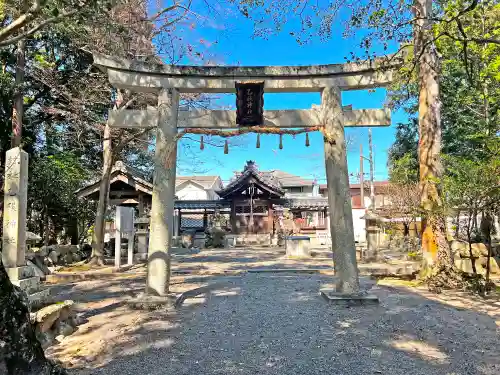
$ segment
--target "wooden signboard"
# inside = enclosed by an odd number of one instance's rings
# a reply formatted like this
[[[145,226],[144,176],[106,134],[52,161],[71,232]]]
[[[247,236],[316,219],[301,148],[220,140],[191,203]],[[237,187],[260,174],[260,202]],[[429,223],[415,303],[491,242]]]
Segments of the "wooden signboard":
[[[263,110],[264,100],[263,96],[264,92],[264,82],[241,83],[237,82],[235,83],[236,91],[236,105],[237,109],[236,124],[242,126],[250,126],[263,125],[264,120],[263,115]]]

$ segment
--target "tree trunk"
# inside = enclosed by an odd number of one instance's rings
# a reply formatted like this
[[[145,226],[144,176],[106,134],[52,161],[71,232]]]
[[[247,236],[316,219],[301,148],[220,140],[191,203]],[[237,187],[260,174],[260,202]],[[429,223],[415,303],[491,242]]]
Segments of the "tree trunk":
[[[432,24],[428,17],[432,17],[432,0],[415,0],[414,4],[415,14],[419,18],[415,27],[415,55],[418,60],[418,77],[420,90],[419,95],[419,160],[420,182],[419,186],[423,213],[422,227],[422,250],[424,261],[424,269],[433,266],[453,266],[452,259],[449,245],[446,238],[446,226],[438,184],[442,174],[440,159],[441,143],[441,103],[439,95],[439,84],[438,77],[440,69],[437,53],[433,39]]]
[[[47,246],[49,245],[50,235],[50,224],[48,211],[47,206],[45,206],[44,215],[44,239],[44,245]]]
[[[70,243],[73,245],[78,245],[79,243],[78,226],[78,222],[76,218],[72,218],[69,222],[67,227],[67,231],[70,237]]]
[[[477,219],[478,213],[477,208],[474,208],[473,213],[473,219],[472,232],[473,232],[477,234],[478,232],[478,223]]]
[[[456,221],[455,235],[455,239],[459,240],[460,228],[460,214],[461,212],[458,208],[457,210],[457,214],[456,218],[457,222]]]
[[[494,227],[494,220],[492,215],[488,211],[483,217],[481,224],[481,228],[480,228],[483,239],[486,243],[487,248],[488,252],[487,257],[486,276],[485,274],[486,286],[485,291],[487,291],[489,286],[490,274],[491,265],[490,264],[492,253],[491,234]]]
[[[29,310],[25,294],[11,283],[3,265],[0,260],[0,360],[4,361],[8,375],[47,375],[66,374],[66,371],[55,365],[45,357],[42,347],[36,337],[34,327],[30,321]],[[4,363],[0,362],[0,372],[2,372]]]
[[[472,212],[470,209],[468,215],[467,228],[466,226],[467,235],[468,247],[470,259],[471,260],[472,270],[474,274],[477,274],[476,266],[475,264],[475,260],[472,249],[472,229],[471,225],[472,221]]]
[[[104,129],[103,150],[103,164],[102,177],[100,183],[99,196],[92,242],[92,249],[91,264],[104,265],[104,234],[105,216],[109,198],[110,177],[113,165],[113,159],[111,137],[111,130],[109,125],[107,122]]]
[[[16,60],[15,87],[13,97],[12,129],[11,144],[12,148],[21,146],[22,132],[22,124],[24,108],[23,93],[23,87],[25,71],[25,42],[23,38],[17,43]]]

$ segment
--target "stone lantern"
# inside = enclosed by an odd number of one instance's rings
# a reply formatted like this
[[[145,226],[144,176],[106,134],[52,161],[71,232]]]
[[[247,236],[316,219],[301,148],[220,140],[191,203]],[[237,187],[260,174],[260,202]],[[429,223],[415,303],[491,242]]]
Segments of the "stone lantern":
[[[381,217],[370,211],[367,211],[365,215],[361,218],[365,220],[366,240],[367,244],[367,249],[364,257],[363,258],[368,261],[373,261],[377,259],[377,255],[380,244],[380,235],[381,229],[380,225],[381,221]]]

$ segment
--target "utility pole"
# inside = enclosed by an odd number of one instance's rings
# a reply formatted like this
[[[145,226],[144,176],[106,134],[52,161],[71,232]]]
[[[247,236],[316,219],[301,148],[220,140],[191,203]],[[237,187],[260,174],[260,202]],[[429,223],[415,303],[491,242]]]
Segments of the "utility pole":
[[[374,167],[373,154],[372,133],[371,128],[368,129],[369,146],[369,150],[370,172],[370,201],[371,199],[370,207],[373,211],[375,208],[375,198],[374,177]]]
[[[361,207],[363,208],[365,207],[364,198],[364,174],[363,165],[364,161],[363,154],[363,147],[361,143],[360,145],[360,175],[359,173],[360,179],[360,189],[361,203]]]

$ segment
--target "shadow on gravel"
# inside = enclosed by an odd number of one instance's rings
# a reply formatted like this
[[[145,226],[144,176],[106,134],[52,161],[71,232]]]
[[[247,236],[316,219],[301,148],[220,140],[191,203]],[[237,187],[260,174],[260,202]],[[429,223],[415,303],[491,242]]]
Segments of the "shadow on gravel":
[[[108,375],[142,374],[146,375],[183,374],[330,374],[445,375],[458,374],[498,375],[500,371],[500,358],[498,354],[498,326],[494,319],[500,319],[498,301],[475,301],[490,314],[474,311],[470,296],[458,295],[452,298],[463,299],[461,308],[430,299],[433,298],[401,288],[377,286],[372,291],[380,297],[381,305],[365,307],[340,307],[329,304],[318,295],[320,286],[332,281],[328,276],[287,274],[248,274],[240,277],[229,278],[221,285],[203,295],[188,299],[180,310],[141,312],[142,320],[118,342],[107,342],[106,355],[78,365],[71,372],[77,374],[104,374]],[[221,277],[204,277],[204,281],[218,281]],[[131,314],[130,310],[121,307],[120,314]]]

